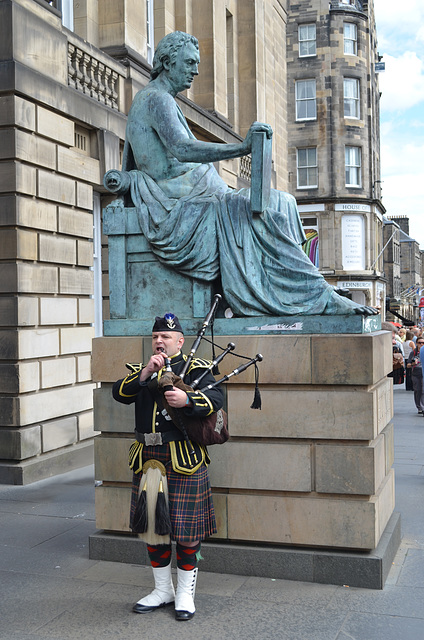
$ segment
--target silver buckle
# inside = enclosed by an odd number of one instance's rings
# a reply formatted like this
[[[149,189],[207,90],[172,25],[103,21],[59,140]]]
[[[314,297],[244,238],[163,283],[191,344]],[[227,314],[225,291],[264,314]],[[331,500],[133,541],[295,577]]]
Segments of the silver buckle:
[[[145,433],[144,436],[145,445],[148,446],[154,446],[161,445],[163,444],[162,440],[162,436],[161,432],[153,433]]]

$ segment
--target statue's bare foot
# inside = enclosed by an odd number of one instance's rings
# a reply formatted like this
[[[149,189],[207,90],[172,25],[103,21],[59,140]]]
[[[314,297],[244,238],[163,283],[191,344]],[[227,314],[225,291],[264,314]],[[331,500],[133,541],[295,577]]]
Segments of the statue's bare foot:
[[[372,315],[377,315],[380,313],[379,312],[376,308],[368,306],[362,305],[358,305],[357,309],[355,309],[355,313],[361,315],[369,316]]]
[[[339,295],[334,290],[324,310],[324,315],[348,315],[357,314],[366,316],[375,315],[379,313],[377,309],[369,306],[357,304],[348,298]]]

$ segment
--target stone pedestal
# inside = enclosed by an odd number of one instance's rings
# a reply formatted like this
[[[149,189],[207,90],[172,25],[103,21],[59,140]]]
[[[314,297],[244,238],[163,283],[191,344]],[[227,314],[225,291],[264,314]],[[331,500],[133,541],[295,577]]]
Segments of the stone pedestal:
[[[225,347],[230,340],[236,343],[236,351],[252,356],[262,352],[264,359],[260,366],[261,411],[250,409],[254,386],[254,368],[230,379],[225,386],[231,438],[226,445],[211,447],[210,476],[218,525],[210,561],[204,563],[203,569],[215,570],[221,553],[228,553],[228,545],[270,545],[281,560],[281,550],[321,553],[328,557],[357,557],[359,552],[374,559],[384,532],[392,531],[395,538],[399,538],[399,521],[391,519],[394,507],[392,380],[386,376],[392,369],[390,333],[381,331],[366,334],[220,336],[217,341]],[[126,463],[134,424],[133,407],[118,404],[112,399],[110,387],[113,381],[126,375],[125,362],[146,361],[150,354],[150,338],[106,337],[94,340],[93,357],[93,379],[103,383],[95,392],[95,428],[103,433],[95,441],[96,479],[104,482],[96,490],[96,516],[98,528],[113,535],[114,553],[107,551],[107,533],[98,534],[91,540],[92,554],[99,555],[99,535],[105,537],[101,546],[105,555],[116,555],[116,535],[122,535],[122,545],[132,542],[131,563],[142,555],[142,543],[135,537],[128,538],[131,473]],[[236,366],[235,359],[229,356],[220,365],[222,376]],[[389,535],[383,561],[387,564],[387,555],[395,552],[396,546]],[[349,576],[341,569],[344,584],[349,584]],[[279,570],[271,577],[284,577]],[[230,562],[228,571],[237,572]],[[186,347],[192,340],[186,337]]]

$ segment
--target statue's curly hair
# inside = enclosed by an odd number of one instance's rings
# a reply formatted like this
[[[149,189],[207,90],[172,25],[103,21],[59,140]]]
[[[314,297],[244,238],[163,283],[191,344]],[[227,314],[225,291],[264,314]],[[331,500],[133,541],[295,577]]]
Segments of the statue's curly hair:
[[[159,76],[163,69],[163,61],[168,59],[170,63],[174,63],[180,48],[186,44],[191,43],[198,49],[199,47],[197,38],[189,34],[180,31],[176,31],[168,34],[159,42],[154,55],[151,73],[150,74],[152,80]]]

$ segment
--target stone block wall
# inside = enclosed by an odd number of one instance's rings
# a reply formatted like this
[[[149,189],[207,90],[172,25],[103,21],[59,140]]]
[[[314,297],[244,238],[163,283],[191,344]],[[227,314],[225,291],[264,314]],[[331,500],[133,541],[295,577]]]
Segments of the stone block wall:
[[[0,290],[1,294],[0,373],[3,394],[0,398],[0,482],[25,483],[50,474],[45,468],[58,469],[45,454],[61,449],[66,460],[71,451],[85,463],[90,461],[86,445],[93,435],[92,402],[93,385],[91,379],[90,360],[94,313],[93,289],[92,214],[93,185],[100,182],[99,161],[85,156],[75,150],[74,121],[22,96],[0,96],[0,153],[2,170],[0,174]]]
[[[260,366],[261,411],[251,410],[255,374],[251,368],[239,376],[231,378],[225,386],[231,438],[225,445],[210,447],[210,476],[218,525],[217,540],[368,550],[375,548],[394,509],[392,397],[392,380],[386,376],[391,369],[391,348],[389,332],[377,332],[363,335],[237,336],[219,337],[222,344],[233,341],[240,353],[263,353],[264,359]],[[95,478],[104,482],[96,491],[96,517],[98,529],[128,533],[131,473],[127,464],[128,449],[133,439],[134,407],[116,403],[111,396],[111,383],[127,374],[124,363],[146,361],[150,352],[150,340],[132,337],[107,337],[94,340],[93,359],[93,379],[102,384],[95,392],[95,425],[102,435],[95,440]],[[236,365],[227,357],[220,365],[221,375],[228,373]]]

